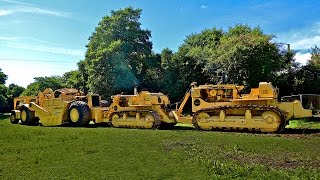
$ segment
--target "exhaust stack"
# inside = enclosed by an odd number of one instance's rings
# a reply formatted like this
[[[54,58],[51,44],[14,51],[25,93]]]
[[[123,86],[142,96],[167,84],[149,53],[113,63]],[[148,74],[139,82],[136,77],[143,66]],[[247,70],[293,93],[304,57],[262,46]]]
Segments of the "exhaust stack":
[[[138,94],[137,87],[134,87],[134,95],[137,95]]]

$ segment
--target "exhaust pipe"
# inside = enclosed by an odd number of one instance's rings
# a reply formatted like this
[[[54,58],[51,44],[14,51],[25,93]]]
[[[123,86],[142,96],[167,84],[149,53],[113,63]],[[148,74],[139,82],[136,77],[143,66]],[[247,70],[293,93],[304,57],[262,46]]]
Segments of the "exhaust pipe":
[[[134,95],[137,95],[138,94],[137,87],[134,87]]]

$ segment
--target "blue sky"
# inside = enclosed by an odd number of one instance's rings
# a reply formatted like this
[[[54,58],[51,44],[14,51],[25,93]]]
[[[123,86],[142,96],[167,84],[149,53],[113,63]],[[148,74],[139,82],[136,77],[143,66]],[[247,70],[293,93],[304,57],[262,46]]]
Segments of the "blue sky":
[[[243,23],[252,26],[260,26],[265,33],[276,35],[275,41],[283,43],[290,43],[293,49],[300,50],[296,57],[298,61],[304,63],[310,56],[308,50],[311,46],[320,45],[320,0],[273,0],[269,1],[255,0],[222,1],[214,0],[112,0],[32,0],[25,1],[7,0],[0,0],[0,67],[8,77],[7,84],[14,83],[25,87],[33,81],[33,77],[41,76],[62,75],[64,72],[77,69],[76,63],[83,58],[86,50],[85,46],[88,42],[88,39],[103,16],[110,15],[111,10],[116,10],[130,6],[142,9],[142,15],[140,20],[142,27],[151,30],[152,34],[153,50],[159,52],[166,47],[176,51],[188,34],[200,32],[206,28],[216,27],[225,29],[238,23]]]

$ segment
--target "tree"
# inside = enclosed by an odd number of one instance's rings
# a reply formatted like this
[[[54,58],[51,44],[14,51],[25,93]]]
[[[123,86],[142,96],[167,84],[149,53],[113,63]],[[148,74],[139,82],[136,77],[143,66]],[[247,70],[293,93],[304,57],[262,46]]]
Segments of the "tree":
[[[165,91],[175,102],[182,98],[190,83],[195,81],[201,84],[207,83],[210,79],[209,74],[205,72],[205,67],[210,58],[215,52],[216,48],[219,44],[220,39],[223,34],[222,29],[213,28],[211,29],[207,29],[198,34],[191,34],[185,39],[183,44],[179,47],[178,52],[174,53],[168,49],[164,49],[161,54],[162,60],[162,66],[164,70],[164,79],[163,86],[165,87]]]
[[[50,88],[54,90],[59,89],[65,87],[64,81],[62,77],[60,76],[51,76],[47,77],[35,77],[34,80],[36,81],[28,85],[26,89],[22,94],[22,95],[27,96],[36,95],[40,92],[47,88]]]
[[[314,64],[312,65],[320,66],[320,48],[316,46],[312,47],[311,48],[311,57],[310,61],[312,62],[309,62]]]
[[[6,110],[7,98],[7,88],[4,84],[0,84],[0,112],[4,112]]]
[[[296,73],[295,79],[296,83],[296,89],[295,93],[303,93],[316,94],[320,94],[320,49],[316,46],[311,48],[311,58],[307,63],[306,65],[301,67]]]
[[[181,96],[176,97],[177,93],[176,91],[175,93],[175,82],[177,82],[178,76],[177,70],[179,69],[177,64],[173,61],[173,55],[174,55],[173,51],[168,48],[166,48],[162,50],[161,55],[161,66],[163,77],[161,82],[160,82],[162,89],[171,99],[172,100],[177,101],[177,99]]]
[[[80,60],[82,61],[79,61],[77,65],[78,65],[78,69],[80,74],[81,86],[84,89],[82,89],[85,94],[89,93],[88,92],[88,88],[87,84],[89,75],[88,74],[87,70],[86,69],[86,62],[84,60]]]
[[[63,77],[62,77],[64,82],[65,82],[66,87],[70,88],[74,88],[79,90],[82,89],[83,89],[83,80],[81,74],[79,70],[75,70],[71,71],[64,73]]]
[[[15,84],[9,84],[8,88],[7,89],[7,96],[6,111],[9,111],[13,109],[14,108],[13,106],[13,102],[14,98],[19,97],[25,89],[24,87],[19,86]]]
[[[151,31],[141,29],[141,24],[139,21],[141,13],[141,9],[134,9],[130,7],[129,8],[121,9],[117,11],[112,11],[110,16],[104,16],[89,39],[84,63],[80,63],[86,67],[84,68],[79,68],[80,72],[88,75],[87,84],[90,90],[96,93],[107,96],[124,91],[132,91],[132,87],[140,85],[143,81],[143,77],[146,67],[144,67],[146,60],[151,57],[152,44],[149,39],[151,38]]]
[[[25,89],[24,87],[16,85],[17,84],[9,84],[8,89],[10,93],[9,93],[12,98],[19,97],[20,95]]]
[[[297,88],[297,83],[296,78],[297,72],[299,69],[301,65],[297,63],[294,57],[295,57],[296,51],[292,50],[290,50],[289,44],[285,44],[288,46],[284,47],[282,43],[277,46],[280,51],[280,55],[282,59],[281,61],[284,62],[282,65],[281,69],[277,72],[276,73],[275,78],[273,81],[273,85],[274,85],[279,88],[279,97],[286,96],[290,95],[296,92]]]
[[[207,67],[209,73],[214,80],[217,73],[216,72],[223,71],[227,73],[229,83],[242,84],[251,87],[257,86],[260,81],[267,81],[272,82],[276,78],[276,73],[280,71],[284,63],[279,49],[276,43],[272,42],[273,36],[271,35],[264,34],[259,27],[252,28],[247,25],[238,25],[229,28],[228,32],[225,33],[221,39],[216,52],[210,60]]]
[[[7,100],[7,87],[4,85],[6,80],[7,80],[7,75],[3,73],[1,67],[0,69],[0,112],[3,112],[4,111]]]
[[[143,78],[141,84],[140,82],[140,87],[149,89],[150,91],[157,92],[161,91],[163,89],[162,87],[163,71],[161,67],[161,55],[159,54],[153,54],[145,60],[143,64],[143,68],[141,73]]]
[[[5,84],[5,82],[7,79],[7,75],[3,73],[1,67],[0,69],[0,84]]]
[[[229,28],[227,32],[216,28],[207,29],[197,34],[191,34],[185,39],[183,44],[179,47],[178,52],[174,53],[168,49],[164,49],[162,53],[162,67],[164,74],[164,78],[163,87],[170,97],[176,101],[183,97],[184,92],[188,87],[190,83],[195,81],[199,84],[212,83],[222,83],[222,79],[227,81],[223,83],[231,83],[245,85],[249,88],[257,86],[259,82],[264,81],[275,82],[276,85],[280,82],[279,75],[289,75],[290,79],[296,63],[294,61],[294,52],[289,51],[278,44],[273,42],[274,35],[264,34],[259,27],[252,28],[247,25],[243,25],[239,24]],[[226,74],[227,79],[223,78]]]

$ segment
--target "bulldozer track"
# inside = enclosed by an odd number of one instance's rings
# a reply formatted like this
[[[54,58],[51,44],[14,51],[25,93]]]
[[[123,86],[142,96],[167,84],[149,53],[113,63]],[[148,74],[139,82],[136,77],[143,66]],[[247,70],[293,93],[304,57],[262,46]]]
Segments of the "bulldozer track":
[[[112,117],[115,113],[116,114],[120,115],[120,117],[125,113],[148,113],[152,114],[152,115],[155,119],[155,121],[151,129],[157,129],[159,128],[161,124],[161,120],[159,115],[154,111],[146,110],[129,110],[127,111],[120,111],[114,112],[110,114],[110,118],[109,121],[111,122],[111,126],[113,126],[112,123]],[[118,127],[123,128],[132,128],[143,129],[147,129],[143,126],[139,126],[127,125],[121,125]]]
[[[194,113],[192,121],[193,124],[196,129],[201,130],[201,128],[198,124],[196,118],[197,120],[197,116],[201,113],[220,113],[220,111],[227,110],[251,110],[268,111],[272,111],[276,113],[280,116],[281,120],[281,121],[278,128],[275,132],[275,133],[279,133],[282,132],[287,124],[286,117],[283,111],[278,108],[277,106],[265,105],[235,105],[231,106],[219,106],[211,108],[205,108]],[[247,128],[245,129],[257,131],[259,132],[261,130]],[[216,127],[212,127],[212,129],[218,128]],[[233,127],[228,127],[231,128]]]

